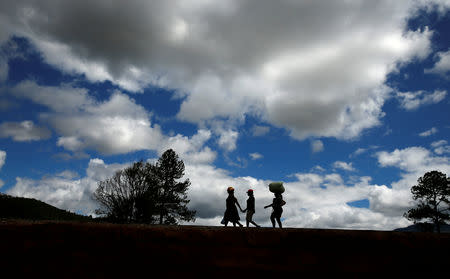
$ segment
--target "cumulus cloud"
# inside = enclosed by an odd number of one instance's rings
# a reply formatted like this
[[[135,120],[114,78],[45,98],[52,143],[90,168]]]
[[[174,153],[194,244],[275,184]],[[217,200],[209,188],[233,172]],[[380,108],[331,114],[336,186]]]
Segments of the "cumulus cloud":
[[[391,229],[408,225],[408,221],[400,215],[394,216],[387,216],[380,212],[374,212],[370,209],[351,207],[346,203],[369,198],[376,185],[367,184],[370,179],[362,177],[349,185],[345,184],[339,174],[333,173],[324,174],[306,173],[298,173],[294,175],[296,180],[285,184],[286,192],[282,195],[287,204],[283,211],[284,225],[290,227],[333,228],[378,229]],[[236,189],[235,194],[241,205],[246,199],[245,191],[249,188],[253,188],[256,201],[256,212],[254,219],[257,223],[266,226],[270,226],[269,216],[271,211],[263,209],[263,205],[271,204],[273,196],[268,190],[268,183],[272,182],[250,177],[233,177],[223,170],[210,166],[187,166],[186,173],[192,183],[189,195],[191,200],[190,207],[196,209],[198,214],[197,223],[208,225],[218,225],[225,209],[226,187],[232,186]]]
[[[434,148],[434,152],[439,155],[442,155],[446,153],[450,153],[450,146],[446,140],[439,140],[441,141],[436,141],[431,143],[431,147]]]
[[[439,52],[436,54],[437,60],[436,64],[430,69],[425,69],[425,73],[431,73],[435,74],[446,75],[450,70],[450,50],[446,52]]]
[[[355,171],[355,169],[352,165],[352,163],[349,163],[341,161],[337,161],[333,163],[333,167],[336,169],[341,169],[347,171]]]
[[[434,127],[432,127],[432,128],[423,132],[418,135],[422,137],[427,137],[437,133],[438,131],[438,129]]]
[[[378,160],[379,164],[383,167],[390,167],[395,166],[405,171],[410,172],[425,171],[435,169],[440,169],[444,172],[449,167],[444,165],[448,162],[448,158],[444,157],[439,157],[435,156],[428,150],[422,147],[410,147],[403,149],[395,149],[394,151],[390,152],[383,151],[376,153]]]
[[[226,151],[232,151],[236,149],[236,142],[238,138],[239,134],[237,131],[233,130],[224,130],[220,129],[218,132],[219,134],[218,145]]]
[[[357,137],[363,130],[379,125],[383,113],[382,108],[392,89],[383,85],[388,74],[415,58],[424,59],[430,52],[431,30],[407,30],[407,20],[415,14],[419,8],[437,8],[444,12],[449,6],[438,1],[386,1],[370,2],[314,1],[310,3],[291,1],[219,1],[179,0],[143,2],[136,0],[120,6],[118,2],[93,2],[86,0],[55,4],[49,0],[36,2],[24,0],[2,3],[3,33],[11,33],[28,38],[41,53],[46,62],[70,74],[84,74],[89,81],[110,81],[126,90],[139,92],[149,85],[175,89],[182,102],[178,115],[179,119],[199,124],[212,119],[241,119],[248,115],[259,117],[269,124],[285,128],[297,139],[326,136],[345,139]],[[225,148],[234,148],[224,143]]]
[[[93,149],[104,154],[121,154],[139,150],[155,150],[161,155],[166,149],[173,148],[185,161],[203,163],[215,161],[216,153],[206,146],[206,142],[211,138],[211,131],[204,129],[200,129],[190,138],[179,134],[172,136],[164,135],[159,126],[150,122],[151,115],[144,107],[136,103],[130,96],[119,91],[112,92],[109,97],[101,101],[90,95],[87,89],[74,87],[69,85],[53,86],[42,86],[33,81],[24,81],[11,88],[10,93],[17,97],[29,99],[36,103],[48,107],[48,112],[40,113],[40,119],[48,123],[58,133],[57,145],[73,152],[73,156],[69,154],[60,155],[64,157],[86,157],[85,150]],[[219,143],[229,150],[234,150],[237,133],[224,131],[219,139]],[[23,122],[28,129],[28,135],[35,135],[40,129],[33,128],[32,122]],[[3,129],[3,134],[12,129]]]
[[[436,170],[446,173],[450,173],[450,158],[443,156],[437,156],[428,150],[422,147],[410,147],[403,149],[396,149],[392,152],[382,151],[375,154],[381,167],[394,167],[398,168],[402,171],[400,180],[391,182],[391,187],[381,186],[375,188],[370,197],[371,209],[377,212],[381,212],[391,216],[400,214],[412,206],[412,199],[410,190],[412,186],[417,184],[417,179],[423,176],[426,172]]]
[[[159,126],[151,124],[147,111],[141,106],[136,104],[133,99],[120,92],[116,91],[106,101],[97,101],[87,94],[87,90],[78,88],[41,86],[33,82],[27,81],[21,83],[14,88],[13,93],[29,98],[35,102],[46,106],[52,111],[41,115],[41,119],[46,121],[61,135],[58,140],[58,145],[72,151],[77,151],[88,148],[97,150],[105,154],[117,154],[146,149],[156,149],[161,140],[162,136]]]
[[[33,141],[47,139],[51,136],[51,132],[47,128],[43,127],[35,126],[32,121],[27,120],[20,122],[4,122],[0,124],[0,138],[4,138],[11,137],[15,141]]]
[[[283,195],[287,203],[283,213],[284,223],[287,227],[373,229],[388,230],[411,224],[402,215],[411,205],[410,187],[415,184],[418,177],[426,171],[434,168],[449,173],[449,158],[435,156],[424,148],[413,147],[400,150],[378,152],[376,157],[382,167],[399,167],[403,172],[399,181],[394,181],[390,186],[373,184],[368,176],[354,176],[347,182],[340,175],[321,168],[321,173],[295,173],[293,181],[285,182],[286,191]],[[255,222],[265,226],[270,226],[269,216],[271,210],[264,210],[263,206],[271,203],[273,196],[268,190],[269,181],[247,176],[233,176],[227,171],[208,164],[186,162],[185,177],[190,179],[191,183],[188,194],[190,200],[189,207],[198,211],[196,224],[205,225],[218,225],[225,209],[226,187],[233,186],[236,190],[236,196],[241,204],[245,204],[247,189],[251,188],[255,190],[256,206]],[[39,180],[18,177],[14,186],[8,190],[8,194],[37,198],[62,208],[90,215],[97,206],[90,196],[97,186],[97,182],[112,176],[115,171],[129,165],[127,164],[107,164],[101,159],[90,159],[85,176],[80,178],[77,173],[66,171],[52,175],[48,175]],[[360,208],[348,205],[358,200],[369,200],[370,208]],[[197,140],[201,141],[208,136],[206,132],[201,132]]]
[[[311,142],[311,151],[314,153],[322,152],[324,150],[324,146],[322,141],[320,140],[315,140]]]
[[[93,199],[92,194],[97,187],[98,181],[104,180],[112,176],[117,170],[125,168],[128,164],[113,164],[109,165],[105,164],[103,160],[99,159],[91,159],[87,168],[85,177],[77,179],[78,175],[71,171],[67,171],[53,175],[48,175],[39,180],[17,177],[15,185],[6,191],[7,194],[15,196],[34,198],[41,200],[59,208],[87,215],[93,215],[95,210],[98,206]]]
[[[211,138],[212,133],[208,130],[200,129],[197,133],[190,138],[182,135],[178,134],[174,136],[165,138],[158,150],[159,156],[166,150],[170,148],[176,151],[181,158],[189,163],[196,164],[204,164],[211,163],[216,159],[217,153],[207,146],[205,146],[206,142]]]
[[[403,92],[405,93],[399,92],[397,93],[397,97],[401,104],[401,107],[407,110],[413,110],[425,105],[435,104],[440,102],[445,99],[446,95],[447,95],[447,91],[443,90],[436,90],[432,93],[426,92],[427,91],[407,92]]]

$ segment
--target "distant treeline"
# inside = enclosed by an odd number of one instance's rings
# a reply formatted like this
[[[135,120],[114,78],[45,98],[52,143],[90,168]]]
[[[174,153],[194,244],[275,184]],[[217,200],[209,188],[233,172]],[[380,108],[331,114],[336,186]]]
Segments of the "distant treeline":
[[[35,199],[19,197],[15,197],[0,193],[0,218],[13,219],[42,220],[74,221],[88,221],[95,220],[90,217],[77,214],[52,206],[46,203]]]

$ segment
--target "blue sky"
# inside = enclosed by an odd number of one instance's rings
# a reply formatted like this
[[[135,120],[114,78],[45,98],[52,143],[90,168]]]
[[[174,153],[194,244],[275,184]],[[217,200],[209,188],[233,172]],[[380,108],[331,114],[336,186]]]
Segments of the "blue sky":
[[[92,214],[97,206],[91,195],[99,181],[108,178],[116,171],[140,159],[152,161],[169,148],[173,148],[185,162],[187,178],[191,180],[190,207],[197,210],[197,224],[218,225],[224,210],[227,186],[234,185],[239,202],[245,205],[246,189],[254,188],[257,205],[256,222],[268,226],[270,211],[262,209],[273,198],[266,186],[272,181],[284,181],[287,189],[284,197],[287,202],[283,215],[286,226],[299,227],[374,229],[388,230],[409,225],[402,215],[412,204],[409,188],[427,171],[436,169],[449,174],[450,120],[448,89],[450,82],[450,1],[314,1],[196,1],[131,1],[125,6],[119,1],[79,1],[69,2],[39,1],[7,1],[0,6],[0,191],[13,195],[37,198],[59,207],[84,214]]]

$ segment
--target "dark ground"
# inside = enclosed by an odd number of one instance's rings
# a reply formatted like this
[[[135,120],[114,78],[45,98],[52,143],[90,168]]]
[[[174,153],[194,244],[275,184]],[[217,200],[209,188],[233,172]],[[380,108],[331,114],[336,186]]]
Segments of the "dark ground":
[[[384,275],[398,273],[424,272],[441,270],[445,272],[450,264],[450,234],[442,234],[406,232],[364,231],[309,229],[235,228],[229,227],[120,225],[91,223],[4,221],[0,222],[0,274],[14,274],[14,277],[0,277],[7,278],[39,278],[44,277],[73,278],[156,278],[160,277],[171,278],[175,276],[184,278],[223,277],[232,278],[262,276],[266,278],[305,273],[315,274],[349,272],[364,277],[375,274]]]

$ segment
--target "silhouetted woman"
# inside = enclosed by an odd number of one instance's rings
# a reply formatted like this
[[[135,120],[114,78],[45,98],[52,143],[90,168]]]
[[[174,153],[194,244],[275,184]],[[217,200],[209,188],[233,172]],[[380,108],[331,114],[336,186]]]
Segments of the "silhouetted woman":
[[[227,190],[228,194],[228,198],[226,200],[226,210],[224,216],[224,225],[227,226],[228,222],[232,222],[234,227],[235,225],[236,227],[236,223],[241,227],[243,226],[242,225],[239,221],[240,219],[238,211],[236,207],[236,204],[242,212],[242,209],[234,195],[234,188],[232,187],[228,187]]]
[[[247,193],[249,197],[247,200],[247,205],[246,209],[243,210],[243,212],[246,212],[246,226],[249,227],[249,223],[250,223],[257,227],[261,227],[255,223],[252,219],[252,218],[255,213],[255,200],[252,188],[247,191]]]
[[[287,203],[282,199],[282,197],[281,193],[275,193],[275,197],[273,200],[272,204],[265,206],[264,208],[272,207],[273,209],[272,213],[270,217],[271,223],[272,221],[273,228],[275,228],[275,220],[276,220],[280,228],[282,228],[281,217],[283,211],[282,206],[283,206]]]

